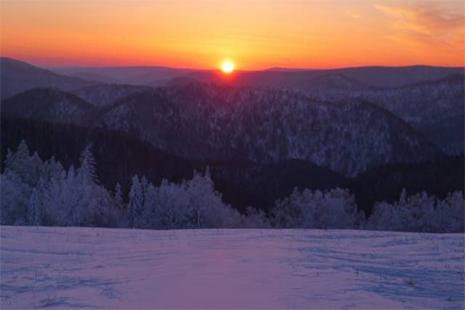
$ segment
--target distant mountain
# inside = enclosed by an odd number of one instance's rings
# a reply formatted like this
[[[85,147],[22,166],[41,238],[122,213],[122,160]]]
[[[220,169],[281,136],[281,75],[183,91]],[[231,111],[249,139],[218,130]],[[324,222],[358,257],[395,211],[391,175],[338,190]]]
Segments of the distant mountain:
[[[121,84],[155,86],[163,85],[172,79],[186,74],[193,71],[189,69],[183,69],[155,66],[136,66],[132,67],[87,67],[65,68],[54,68],[53,71],[63,74],[84,79],[90,79],[105,83],[114,84],[116,83]]]
[[[0,72],[1,98],[4,99],[16,94],[33,88],[42,87],[54,87],[63,90],[70,90],[94,84],[92,82],[81,79],[57,74],[51,71],[40,68],[11,58],[1,57],[0,60]]]
[[[52,89],[38,89],[25,92],[2,102],[2,106],[6,116],[98,127],[115,131],[122,131],[168,153],[190,159],[217,161],[250,161],[258,163],[270,163],[291,160],[304,160],[348,176],[354,176],[370,168],[388,163],[405,162],[419,162],[432,160],[441,153],[398,118],[382,109],[368,103],[356,100],[335,103],[315,101],[297,93],[278,90],[262,90],[193,83],[137,92],[103,107],[95,106],[74,95]]]
[[[122,99],[101,115],[101,126],[114,130],[122,130],[133,134],[159,148],[183,157],[213,160],[248,160],[263,163],[294,159],[305,160],[330,169],[348,176],[356,175],[372,167],[392,162],[418,162],[432,160],[441,154],[437,149],[420,136],[409,126],[392,114],[371,104],[358,100],[351,100],[335,103],[312,100],[301,94],[279,90],[262,90],[192,83],[153,90],[136,94]]]
[[[340,89],[345,90],[383,88],[396,88],[411,84],[440,79],[455,73],[463,73],[464,68],[435,67],[427,66],[385,67],[378,66],[330,69],[295,69],[277,68],[259,71],[236,71],[231,78],[225,79],[223,75],[216,70],[200,70],[151,66],[133,66],[131,67],[87,67],[65,68],[53,68],[55,72],[81,78],[95,80],[107,83],[117,83],[138,85],[159,86],[165,85],[172,79],[185,77],[205,82],[222,83],[238,86],[283,88],[288,88],[306,92],[327,89]]]
[[[465,107],[465,76],[462,74],[452,74],[438,80],[416,83],[395,89],[345,92],[338,97],[345,98],[350,97],[369,101],[393,113],[401,118],[420,132],[424,134],[428,139],[438,145],[445,151],[451,154],[463,153],[465,140],[465,117],[464,113]]]
[[[452,74],[459,74],[464,72],[464,68],[435,67],[423,66],[413,66],[409,67],[366,67],[331,69],[314,69],[310,70],[300,69],[296,70],[288,69],[275,69],[260,71],[248,71],[238,72],[226,81],[231,85],[241,86],[282,88],[298,90],[304,92],[312,92],[324,90],[343,90],[380,89],[395,88],[417,83],[432,81],[446,77]],[[201,81],[220,83],[224,82],[223,76],[211,71],[204,71],[202,72],[191,72],[188,76],[193,79]]]
[[[57,89],[47,88],[37,88],[13,96],[3,101],[1,105],[2,115],[9,117],[63,123],[84,124],[86,119],[95,113],[95,109],[91,104],[72,94]]]
[[[412,84],[432,81],[444,78],[452,74],[464,74],[464,68],[435,67],[425,66],[390,67],[362,67],[331,69],[294,69],[278,68],[260,71],[237,71],[230,77],[226,78],[216,70],[200,70],[154,66],[97,67],[73,67],[53,68],[49,70],[42,69],[20,61],[9,58],[0,58],[2,69],[2,86],[6,86],[2,98],[35,87],[56,87],[66,91],[90,85],[96,82],[108,84],[121,84],[155,86],[164,86],[173,79],[182,78],[192,79],[205,82],[222,83],[238,86],[293,89],[304,92],[312,92],[330,90],[346,91],[351,90],[396,88]]]
[[[240,160],[266,164],[290,160],[303,160],[332,170],[347,176],[354,176],[368,169],[390,163],[410,163],[430,161],[443,154],[430,141],[434,142],[446,151],[459,149],[463,142],[463,74],[445,74],[459,70],[455,68],[411,67],[407,68],[356,68],[335,70],[238,72],[228,77],[211,72],[191,72],[173,79],[163,87],[155,88],[146,86],[92,83],[78,79],[83,85],[71,83],[77,79],[61,76],[32,66],[7,59],[6,63],[23,70],[2,70],[2,81],[14,81],[14,72],[24,72],[20,75],[39,80],[46,73],[64,83],[53,89],[35,89],[24,92],[2,102],[2,109],[6,114],[16,117],[97,127],[125,132],[159,149],[181,157],[202,160]],[[379,88],[366,85],[365,80],[384,71],[390,80],[397,75],[404,86]],[[167,68],[106,68],[107,72],[130,74],[141,77],[140,73],[166,69]],[[205,82],[197,82],[196,77],[215,77]],[[240,86],[241,82],[251,82],[256,87]],[[58,90],[71,87],[72,93]],[[314,90],[302,91],[308,84]],[[419,73],[430,73],[425,77]]]
[[[87,101],[96,107],[102,108],[103,107],[107,107],[115,102],[120,99],[130,95],[144,91],[150,90],[151,88],[147,86],[141,86],[118,84],[99,84],[95,85],[89,86],[74,90],[72,93]]]

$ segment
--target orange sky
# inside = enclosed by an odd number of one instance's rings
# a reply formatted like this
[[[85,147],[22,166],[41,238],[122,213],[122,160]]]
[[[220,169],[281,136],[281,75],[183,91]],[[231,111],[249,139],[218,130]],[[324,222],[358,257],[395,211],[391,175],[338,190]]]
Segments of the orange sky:
[[[154,1],[92,0],[1,0],[1,54],[42,65],[158,65],[180,67],[216,68],[223,58],[233,59],[238,69],[252,70],[273,67],[293,67],[322,68],[346,66],[427,64],[432,65],[461,66],[465,65],[465,25],[463,1],[419,1],[319,0],[297,1],[290,0],[180,1],[174,0]]]

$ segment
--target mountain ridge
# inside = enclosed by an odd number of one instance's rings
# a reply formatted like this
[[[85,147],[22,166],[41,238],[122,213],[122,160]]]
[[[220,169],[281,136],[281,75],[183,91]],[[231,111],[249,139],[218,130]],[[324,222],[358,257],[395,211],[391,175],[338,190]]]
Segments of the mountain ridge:
[[[54,72],[12,58],[4,57],[0,57],[0,80],[1,98],[5,99],[14,95],[33,88],[44,87],[52,87],[59,88],[63,90],[69,90],[93,84],[94,82],[58,74]]]

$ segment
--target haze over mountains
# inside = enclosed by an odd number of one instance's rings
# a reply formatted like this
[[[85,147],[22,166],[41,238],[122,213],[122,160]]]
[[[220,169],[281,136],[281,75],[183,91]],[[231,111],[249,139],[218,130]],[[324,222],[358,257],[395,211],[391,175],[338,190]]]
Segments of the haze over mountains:
[[[57,74],[51,71],[37,67],[27,63],[10,58],[5,58],[0,58],[1,88],[1,98],[3,99],[32,88],[41,87],[55,87],[65,90],[69,90],[90,85],[93,83],[78,78],[74,78]]]
[[[453,74],[463,74],[463,68],[453,67],[409,66],[405,67],[372,67],[339,68],[335,69],[297,69],[275,68],[259,71],[238,71],[230,83],[241,86],[292,88],[304,91],[318,89],[319,87],[352,88],[366,89],[371,88],[394,88],[416,83],[441,79]],[[115,83],[160,86],[175,78],[182,77],[194,78],[203,81],[213,82],[224,81],[224,77],[213,70],[201,70],[152,66],[121,66],[119,67],[75,67],[53,68],[49,69],[57,73],[79,78],[107,83]]]
[[[463,154],[464,138],[464,81],[463,68],[443,68],[422,66],[408,67],[374,67],[325,70],[291,70],[275,69],[256,72],[236,72],[233,76],[225,78],[212,71],[199,71],[154,67],[88,68],[68,68],[51,71],[8,58],[1,58],[2,119],[19,120],[50,126],[71,125],[88,132],[96,131],[121,134],[156,151],[200,165],[219,165],[213,176],[228,190],[231,184],[236,184],[233,192],[239,188],[229,171],[233,162],[258,167],[262,165],[285,165],[296,160],[301,166],[310,165],[315,176],[330,175],[335,172],[344,178],[351,178],[388,165],[418,165],[447,160],[447,155]],[[20,140],[19,129],[8,141]],[[295,176],[285,182],[296,185],[299,178]],[[257,173],[249,169],[247,175]],[[2,146],[3,150],[14,145]],[[261,167],[260,173],[267,174]]]
[[[294,69],[276,68],[260,71],[237,71],[233,77],[227,79],[229,84],[240,86],[287,88],[297,89],[303,91],[317,90],[323,87],[327,88],[342,89],[348,88],[359,89],[379,89],[396,88],[424,82],[432,82],[458,74],[463,76],[465,68],[457,67],[410,66],[400,67],[374,67],[361,67],[330,69]],[[129,84],[135,85],[158,86],[164,85],[174,79],[181,77],[190,79],[194,78],[200,81],[225,83],[225,79],[214,70],[202,70],[175,68],[155,66],[83,67],[59,67],[44,69],[8,57],[0,57],[0,62],[2,70],[8,81],[30,78],[29,79],[42,77],[45,81],[41,84],[53,86],[59,76],[61,83],[68,82],[75,82],[78,88],[82,82]]]

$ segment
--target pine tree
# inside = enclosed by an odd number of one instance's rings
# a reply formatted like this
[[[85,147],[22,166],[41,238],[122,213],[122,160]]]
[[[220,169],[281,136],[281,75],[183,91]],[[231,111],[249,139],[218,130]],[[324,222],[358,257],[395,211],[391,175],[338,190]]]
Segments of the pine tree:
[[[140,217],[144,202],[144,198],[142,188],[141,182],[137,175],[132,178],[132,182],[131,187],[129,194],[128,212],[129,222],[129,226],[132,228],[138,227]]]
[[[18,174],[20,176],[26,175],[28,170],[25,170],[26,162],[28,161],[30,152],[28,146],[23,139],[18,146],[15,152],[8,150],[7,155],[5,159],[5,173],[13,172]]]
[[[68,213],[63,220],[67,221],[71,226],[80,226],[82,221],[82,206],[81,202],[82,198],[82,194],[80,186],[82,185],[82,181],[79,177],[79,171],[77,172],[75,171],[73,166],[71,166],[68,172],[66,179],[63,180],[62,187],[63,193],[64,193],[62,202],[67,206],[62,206],[68,209]]]
[[[81,165],[79,170],[78,173],[83,180],[83,181],[87,181],[93,183],[97,183],[97,180],[95,170],[95,160],[93,155],[91,151],[91,145],[87,145],[89,146],[86,146],[82,153],[81,152],[80,161]]]
[[[39,179],[43,164],[37,153],[31,156],[29,149],[25,142],[21,141],[15,152],[9,150],[5,160],[5,167],[2,179],[2,195],[1,199],[2,223],[19,224],[23,224],[28,223],[28,211],[29,197],[31,196],[32,190],[36,185]]]
[[[116,183],[114,193],[114,202],[115,204],[118,208],[122,208],[123,204],[124,204],[122,195],[122,191],[121,186],[118,181],[118,183]]]
[[[0,194],[0,224],[6,225],[23,224],[27,221],[27,212],[28,198],[30,194],[30,187],[15,173],[2,173],[0,180],[1,191]]]
[[[17,148],[15,152],[8,151],[5,161],[5,168],[4,173],[8,174],[13,173],[17,174],[25,183],[31,187],[31,191],[38,181],[42,172],[43,162],[40,158],[36,152],[31,157],[29,149],[26,143],[22,141]]]
[[[156,188],[149,182],[146,187],[144,193],[144,203],[142,212],[142,216],[141,220],[139,224],[146,228],[155,228],[157,224],[157,206],[156,199],[157,197]]]
[[[41,225],[40,204],[39,200],[39,196],[38,189],[34,188],[30,197],[28,207],[28,224],[35,226],[37,226]]]

